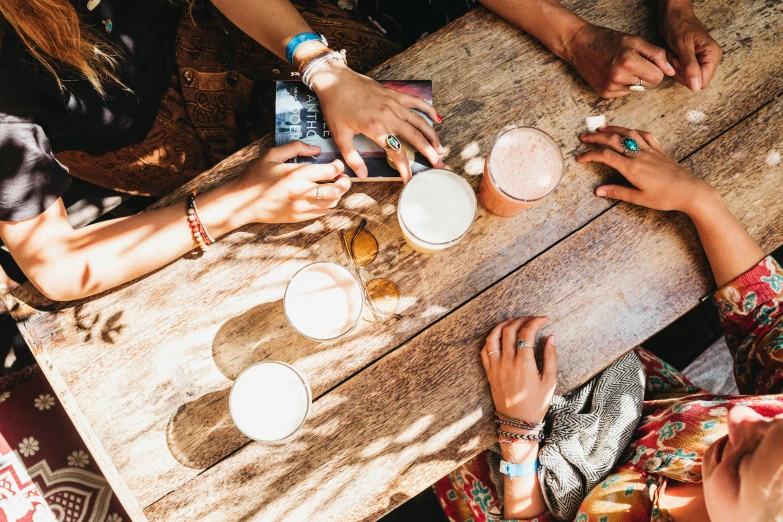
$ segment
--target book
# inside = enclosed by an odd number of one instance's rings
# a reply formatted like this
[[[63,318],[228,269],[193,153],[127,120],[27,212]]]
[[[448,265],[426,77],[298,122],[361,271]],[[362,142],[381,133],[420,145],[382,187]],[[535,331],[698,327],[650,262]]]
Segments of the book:
[[[314,92],[310,90],[301,82],[289,81],[276,83],[276,116],[275,137],[276,145],[282,145],[298,139],[322,149],[318,156],[293,158],[290,162],[307,164],[320,163],[328,163],[336,159],[345,162],[330,133],[320,108],[320,104]],[[366,180],[360,180],[346,163],[345,173],[352,177],[354,181],[401,181],[399,172],[387,160],[386,151],[370,139],[363,135],[356,135],[354,139],[354,145],[368,167],[368,176]],[[432,82],[428,80],[415,80],[411,81],[384,81],[378,82],[389,88],[418,96],[432,105]],[[423,155],[405,142],[402,144],[413,158],[411,169],[414,174],[432,167]],[[432,127],[432,122],[428,116],[417,109],[412,109],[425,118]]]

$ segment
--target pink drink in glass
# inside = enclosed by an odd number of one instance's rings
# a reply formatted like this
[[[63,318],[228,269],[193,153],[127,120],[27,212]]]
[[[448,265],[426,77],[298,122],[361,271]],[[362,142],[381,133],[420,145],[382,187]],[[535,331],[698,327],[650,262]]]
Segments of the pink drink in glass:
[[[564,158],[556,142],[547,133],[531,127],[522,127],[506,131],[496,140],[485,160],[484,173],[480,184],[479,199],[488,211],[498,216],[512,216],[543,201],[557,186],[562,178],[564,170]]]

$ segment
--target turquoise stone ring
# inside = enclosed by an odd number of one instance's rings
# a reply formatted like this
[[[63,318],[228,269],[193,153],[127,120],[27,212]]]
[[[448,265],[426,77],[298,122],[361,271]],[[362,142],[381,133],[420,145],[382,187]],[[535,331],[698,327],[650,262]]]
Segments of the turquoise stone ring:
[[[640,150],[638,143],[634,140],[628,137],[623,137],[621,140],[622,145],[625,153],[632,155],[636,155]]]
[[[401,143],[398,137],[392,134],[387,135],[385,140],[387,145],[383,149],[387,151],[390,150],[399,151],[401,148]]]

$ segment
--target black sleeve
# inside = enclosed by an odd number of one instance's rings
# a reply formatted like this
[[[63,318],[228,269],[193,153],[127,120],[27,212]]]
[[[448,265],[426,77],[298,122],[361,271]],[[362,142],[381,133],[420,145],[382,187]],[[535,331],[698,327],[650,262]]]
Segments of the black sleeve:
[[[0,111],[0,221],[22,221],[41,214],[62,196],[70,186],[71,180],[67,168],[54,158],[48,139],[42,128],[29,117],[11,115]]]

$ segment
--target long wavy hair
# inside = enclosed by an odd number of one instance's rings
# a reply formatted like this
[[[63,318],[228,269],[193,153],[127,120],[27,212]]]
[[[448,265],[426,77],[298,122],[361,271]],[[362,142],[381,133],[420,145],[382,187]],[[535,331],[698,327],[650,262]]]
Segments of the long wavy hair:
[[[105,95],[105,84],[112,82],[122,85],[116,74],[118,63],[117,52],[105,39],[101,39],[97,33],[81,23],[75,10],[69,0],[1,0],[0,5],[0,15],[16,33],[33,58],[52,74],[60,88],[65,89],[60,76],[66,69],[75,72],[87,80],[101,95]]]

